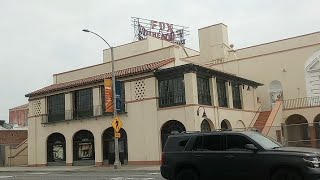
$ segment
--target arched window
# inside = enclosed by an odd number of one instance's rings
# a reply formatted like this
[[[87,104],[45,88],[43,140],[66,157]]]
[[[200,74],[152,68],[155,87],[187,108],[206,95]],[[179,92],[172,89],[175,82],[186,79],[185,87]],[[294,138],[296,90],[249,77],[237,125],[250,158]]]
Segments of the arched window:
[[[47,162],[54,162],[65,161],[66,159],[66,155],[65,138],[62,134],[58,133],[54,133],[50,135],[47,140]]]
[[[184,125],[180,122],[175,120],[171,120],[167,122],[162,126],[161,131],[161,135],[162,149],[163,149],[169,135],[170,135],[174,132],[178,132],[179,133],[187,130],[185,129]]]
[[[224,130],[231,129],[232,129],[230,122],[226,119],[224,119],[221,123],[221,129],[226,129]]]
[[[210,124],[209,124],[208,120],[204,119],[201,124],[201,132],[210,132],[211,130]]]
[[[74,160],[94,160],[95,153],[94,152],[94,137],[92,133],[90,131],[86,130],[80,130],[74,135],[73,142],[73,152]]]

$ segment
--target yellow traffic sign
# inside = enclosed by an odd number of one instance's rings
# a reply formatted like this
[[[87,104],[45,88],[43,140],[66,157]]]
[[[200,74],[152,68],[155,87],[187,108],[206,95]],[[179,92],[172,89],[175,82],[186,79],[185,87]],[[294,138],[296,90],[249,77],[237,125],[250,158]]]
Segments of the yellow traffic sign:
[[[119,133],[115,133],[115,138],[120,138],[121,136],[121,134]]]
[[[113,120],[112,122],[112,126],[116,132],[119,132],[120,128],[121,129],[123,125],[123,123],[120,118],[116,116]]]

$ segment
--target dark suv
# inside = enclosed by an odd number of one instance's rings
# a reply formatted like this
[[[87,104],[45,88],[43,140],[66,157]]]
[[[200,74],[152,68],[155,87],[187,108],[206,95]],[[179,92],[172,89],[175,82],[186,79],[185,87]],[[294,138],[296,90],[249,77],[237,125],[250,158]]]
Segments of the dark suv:
[[[240,132],[224,131],[214,131],[216,132],[199,133],[201,132],[191,133],[182,133],[169,136],[164,148],[162,156],[161,174],[165,179],[174,180],[224,180],[228,179],[237,180],[243,179],[248,180],[313,180],[320,179],[320,151],[317,149],[309,148],[285,147],[273,140],[257,132],[249,131]]]

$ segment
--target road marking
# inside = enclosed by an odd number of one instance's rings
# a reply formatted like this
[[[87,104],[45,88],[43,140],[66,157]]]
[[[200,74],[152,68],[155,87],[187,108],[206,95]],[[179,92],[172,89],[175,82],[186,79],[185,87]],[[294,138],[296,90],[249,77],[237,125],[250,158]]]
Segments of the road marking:
[[[13,178],[13,176],[0,176],[0,179],[9,178]]]
[[[160,173],[148,173],[151,175],[160,175]]]
[[[44,173],[38,172],[40,173],[28,173],[26,174],[35,175],[45,175],[49,173]]]

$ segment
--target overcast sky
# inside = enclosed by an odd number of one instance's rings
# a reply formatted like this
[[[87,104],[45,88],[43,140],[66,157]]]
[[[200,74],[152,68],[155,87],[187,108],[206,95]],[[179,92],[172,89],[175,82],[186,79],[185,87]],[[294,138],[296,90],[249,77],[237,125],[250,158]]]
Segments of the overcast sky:
[[[103,36],[111,45],[115,46],[130,42],[134,37],[131,21],[132,16],[172,23],[190,27],[190,35],[187,40],[187,46],[198,50],[198,38],[197,29],[222,22],[228,26],[230,43],[234,44],[236,49],[299,35],[320,31],[320,0],[314,0],[223,0],[137,0],[92,0],[88,1],[80,0],[30,0],[26,1],[18,0],[0,0],[0,108],[0,119],[8,120],[9,109],[29,102],[24,95],[45,86],[52,84],[52,74],[96,64],[102,63],[102,50],[106,48],[106,44],[100,39],[91,34],[82,32],[82,29],[87,28]]]

